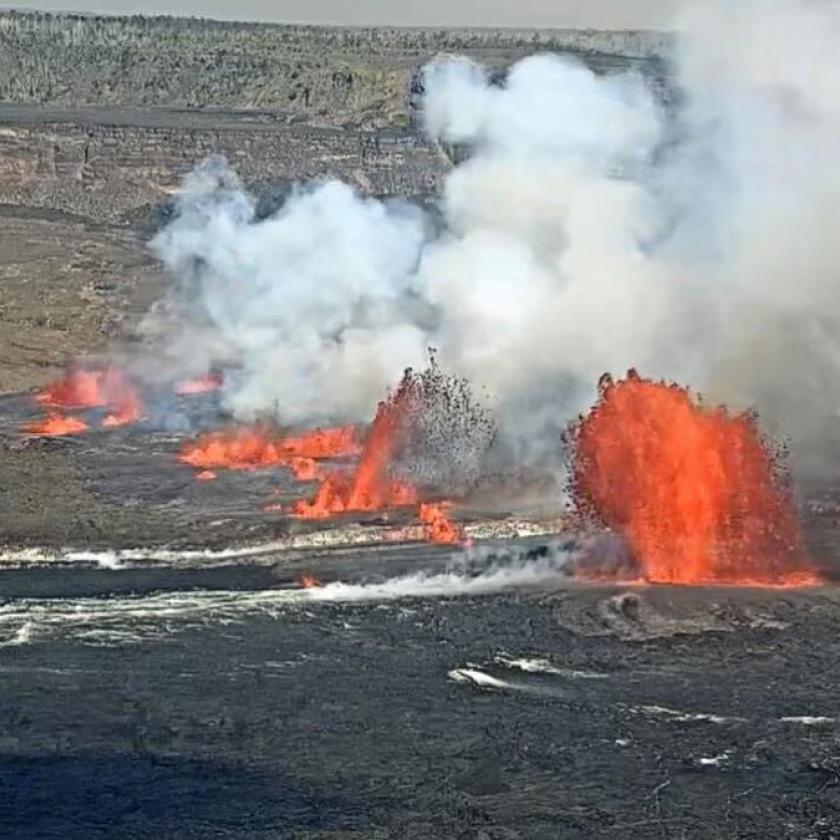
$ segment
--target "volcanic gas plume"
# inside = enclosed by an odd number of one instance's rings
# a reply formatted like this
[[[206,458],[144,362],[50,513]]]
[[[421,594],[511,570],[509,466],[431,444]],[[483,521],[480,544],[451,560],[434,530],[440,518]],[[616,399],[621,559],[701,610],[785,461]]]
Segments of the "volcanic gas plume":
[[[444,367],[487,391],[499,418],[499,432],[517,465],[557,463],[559,431],[594,399],[593,384],[601,372],[637,366],[653,375],[689,384],[734,407],[757,406],[767,426],[789,436],[797,466],[813,436],[833,435],[840,397],[840,323],[833,223],[840,205],[840,170],[834,165],[840,137],[840,73],[835,59],[840,0],[703,0],[684,19],[653,84],[647,72],[599,73],[569,55],[532,55],[497,73],[464,58],[441,56],[422,69],[420,124],[431,143],[459,150],[458,161],[443,178],[433,213],[396,198],[379,201],[335,179],[296,185],[280,207],[263,216],[258,200],[220,158],[207,161],[190,174],[176,197],[172,217],[151,245],[175,281],[165,307],[156,308],[142,328],[163,339],[160,351],[172,367],[192,376],[196,362],[237,368],[221,389],[221,402],[239,423],[274,416],[281,425],[306,423],[319,416],[359,422],[404,367],[421,364],[428,345],[436,346]]]
[[[782,480],[778,463],[762,439],[754,414],[730,414],[723,408],[708,409],[697,402],[687,390],[676,385],[642,379],[632,370],[623,381],[603,377],[598,402],[570,433],[574,453],[572,475],[573,495],[579,510],[624,535],[644,577],[649,582],[686,584],[709,583],[780,585],[802,585],[817,580],[809,568],[792,502]]]

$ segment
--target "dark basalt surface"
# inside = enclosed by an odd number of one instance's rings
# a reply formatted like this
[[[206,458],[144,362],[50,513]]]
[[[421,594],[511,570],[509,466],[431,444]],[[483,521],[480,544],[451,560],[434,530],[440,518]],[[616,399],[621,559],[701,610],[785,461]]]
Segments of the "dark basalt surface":
[[[86,571],[83,595],[99,597],[102,615],[45,632],[33,612],[31,639],[10,644],[8,602],[0,608],[0,668],[5,686],[0,699],[0,820],[5,838],[380,838],[436,840],[470,838],[832,838],[840,832],[840,716],[833,676],[840,649],[840,606],[834,588],[798,592],[653,588],[555,588],[482,597],[361,603],[295,603],[266,613],[233,606],[222,616],[211,609],[182,624],[175,614],[104,620],[128,600],[119,576],[129,574],[135,600],[167,587],[166,570],[144,580],[144,572]],[[71,570],[4,571],[9,594],[44,598],[45,614],[78,604]],[[242,590],[231,605],[251,589],[291,584],[282,572],[240,568],[223,571],[217,583]],[[548,661],[553,672],[528,672],[509,663],[520,658]],[[191,582],[206,591],[213,573]],[[127,643],[133,623],[146,629]],[[413,560],[421,568],[430,560],[421,552]],[[186,597],[191,587],[183,577],[177,582]]]

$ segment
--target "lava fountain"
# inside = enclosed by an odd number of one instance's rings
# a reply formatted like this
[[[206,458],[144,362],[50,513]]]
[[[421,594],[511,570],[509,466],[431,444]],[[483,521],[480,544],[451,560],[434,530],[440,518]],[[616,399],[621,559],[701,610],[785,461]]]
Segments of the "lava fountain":
[[[451,522],[447,515],[452,506],[450,502],[421,503],[419,490],[410,482],[393,476],[394,463],[405,443],[412,425],[424,409],[424,379],[409,369],[394,392],[379,404],[355,469],[335,470],[324,476],[312,501],[301,500],[292,505],[291,513],[304,518],[324,518],[350,511],[377,511],[420,503],[418,513],[425,539],[439,544],[455,544],[464,541],[463,529]]]
[[[417,492],[411,484],[391,477],[390,471],[404,428],[414,385],[410,372],[404,378],[394,393],[380,403],[362,450],[358,465],[353,471],[341,470],[332,471],[324,477],[312,502],[300,501],[294,505],[293,512],[301,517],[322,518],[348,511],[370,511],[413,504],[417,502]]]
[[[578,511],[610,528],[623,533],[646,581],[654,583],[689,584],[707,583],[786,586],[806,585],[819,581],[807,560],[794,508],[776,459],[769,451],[752,414],[731,415],[723,408],[709,409],[699,404],[685,388],[641,378],[632,370],[624,380],[601,379],[599,401],[571,431],[570,440],[573,445],[572,492]]]

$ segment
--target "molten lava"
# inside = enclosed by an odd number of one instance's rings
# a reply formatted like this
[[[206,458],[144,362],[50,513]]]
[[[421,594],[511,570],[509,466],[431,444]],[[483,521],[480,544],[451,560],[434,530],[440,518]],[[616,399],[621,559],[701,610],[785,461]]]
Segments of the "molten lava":
[[[451,503],[447,502],[439,503],[420,503],[419,517],[424,527],[424,534],[426,539],[432,542],[442,544],[456,544],[463,540],[464,535],[461,529],[448,518],[447,514],[451,508]]]
[[[197,395],[217,390],[224,384],[223,376],[220,372],[212,371],[201,376],[179,382],[174,387],[175,393],[179,395]]]
[[[281,437],[270,427],[256,425],[207,434],[185,446],[179,456],[180,461],[201,469],[222,468],[241,470],[277,466],[288,466],[301,480],[314,480],[322,476],[314,459],[340,457],[354,454],[359,451],[356,427],[348,426],[321,429],[291,437]]]
[[[111,411],[102,421],[103,427],[117,427],[131,424],[139,420],[142,412],[142,404],[139,395],[133,387],[126,382],[120,391],[114,390],[110,394],[108,403]]]
[[[204,470],[199,472],[195,476],[196,480],[203,481],[211,481],[216,479],[217,475],[214,471],[208,470]]]
[[[282,448],[285,453],[305,458],[318,459],[339,457],[359,454],[361,450],[357,427],[351,425],[345,426],[317,429],[297,436],[282,438]]]
[[[323,585],[319,579],[315,575],[310,572],[303,572],[296,579],[298,584],[303,588],[307,589],[320,587]]]
[[[24,424],[21,430],[27,433],[43,436],[57,436],[78,434],[88,429],[87,424],[81,419],[57,413],[52,413],[42,420]]]
[[[751,414],[730,415],[722,408],[711,410],[697,404],[687,389],[643,379],[632,371],[621,381],[602,380],[599,401],[571,433],[575,449],[572,476],[573,495],[580,511],[623,533],[647,582],[686,584],[706,583],[776,585],[802,585],[816,582],[817,577],[809,568],[791,498],[780,480],[776,462],[767,449]]]
[[[56,408],[81,408],[98,407],[104,405],[103,382],[108,369],[77,369],[68,371],[67,375],[47,386],[38,393],[35,398],[39,403]]]
[[[292,472],[296,479],[303,481],[313,481],[320,480],[323,476],[323,472],[316,462],[313,458],[298,456],[292,456],[287,460],[286,464]]]
[[[380,403],[357,466],[354,471],[334,471],[325,476],[312,502],[300,501],[293,506],[293,512],[301,517],[322,518],[347,511],[370,511],[417,503],[417,493],[412,485],[394,478],[389,473],[399,443],[406,413],[409,409],[413,382],[408,374],[394,393],[386,400]]]
[[[84,408],[107,407],[110,411],[101,424],[106,427],[123,426],[138,420],[142,412],[142,400],[136,387],[125,372],[115,366],[100,369],[80,369],[72,370],[64,377],[48,386],[35,396],[37,401],[52,408]]]

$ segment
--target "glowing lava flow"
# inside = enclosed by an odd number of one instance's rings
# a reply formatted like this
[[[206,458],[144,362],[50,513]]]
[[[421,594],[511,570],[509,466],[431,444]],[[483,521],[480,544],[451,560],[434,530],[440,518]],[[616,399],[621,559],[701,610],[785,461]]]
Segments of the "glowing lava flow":
[[[139,420],[142,412],[142,403],[136,390],[125,381],[119,389],[112,390],[109,396],[108,406],[113,410],[102,420],[103,427],[117,427],[131,424]]]
[[[364,445],[358,465],[353,471],[335,471],[325,476],[312,502],[298,501],[291,511],[301,517],[322,518],[347,511],[371,511],[417,503],[417,493],[412,485],[393,478],[390,474],[391,464],[400,438],[402,424],[410,399],[411,379],[406,377],[393,395],[379,404],[376,416]]]
[[[420,503],[419,517],[424,527],[424,534],[426,539],[432,542],[442,544],[454,544],[462,542],[464,538],[462,530],[449,519],[447,514],[451,508],[451,503],[447,502],[439,503]]]
[[[52,413],[42,420],[27,423],[22,426],[22,432],[47,437],[78,434],[88,429],[87,424],[81,419],[56,413]]]
[[[296,436],[281,437],[267,426],[249,426],[204,435],[185,446],[179,456],[179,460],[203,470],[219,468],[243,470],[277,466],[287,466],[299,480],[316,480],[322,478],[323,474],[315,459],[342,457],[358,453],[360,449],[355,426],[347,426],[319,429]]]
[[[58,408],[81,408],[98,407],[105,404],[105,399],[103,393],[103,381],[109,369],[77,369],[69,371],[67,375],[45,387],[35,397],[36,401],[48,406]]]
[[[212,371],[201,376],[180,382],[175,385],[173,390],[176,394],[184,396],[189,395],[196,395],[217,390],[223,385],[223,377],[221,373]]]
[[[579,509],[624,534],[647,582],[686,584],[710,583],[789,586],[813,584],[819,579],[809,568],[792,502],[780,483],[774,459],[766,449],[753,415],[730,415],[722,408],[710,410],[697,404],[687,389],[642,379],[632,370],[623,381],[602,380],[599,402],[572,432],[575,449],[572,478],[573,495]]]
[[[36,395],[36,401],[51,408],[76,409],[106,407],[111,409],[101,424],[106,427],[117,427],[135,422],[140,418],[143,406],[139,392],[126,373],[118,368],[108,367],[100,369],[78,369],[70,371],[66,376],[46,387]],[[76,425],[75,431],[81,431],[81,420],[63,418]],[[53,415],[40,425],[54,422],[57,415]],[[37,424],[31,424],[23,430],[31,431]]]

